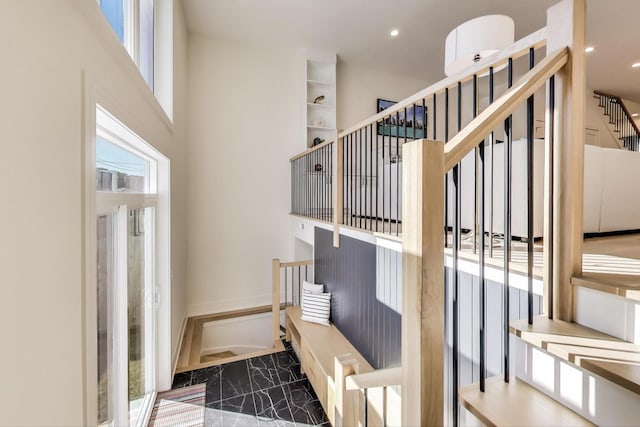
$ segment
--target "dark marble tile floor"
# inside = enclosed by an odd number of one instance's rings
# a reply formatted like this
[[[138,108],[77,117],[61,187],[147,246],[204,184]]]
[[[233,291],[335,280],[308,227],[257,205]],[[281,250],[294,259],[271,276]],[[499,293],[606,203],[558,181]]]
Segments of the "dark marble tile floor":
[[[245,427],[256,426],[330,426],[328,419],[309,382],[300,372],[300,363],[289,345],[285,343],[286,351],[197,370],[175,374],[172,389],[203,383],[206,383],[205,422],[206,427],[229,426]]]

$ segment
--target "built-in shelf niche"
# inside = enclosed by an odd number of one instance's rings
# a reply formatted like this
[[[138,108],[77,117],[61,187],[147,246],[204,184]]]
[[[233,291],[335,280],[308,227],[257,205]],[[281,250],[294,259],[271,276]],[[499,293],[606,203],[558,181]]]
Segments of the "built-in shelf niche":
[[[336,137],[336,55],[328,55],[321,58],[310,58],[306,60],[306,98],[305,102],[306,118],[306,131],[307,147],[312,147],[316,138],[325,141]],[[316,101],[319,96],[324,96],[324,100]]]

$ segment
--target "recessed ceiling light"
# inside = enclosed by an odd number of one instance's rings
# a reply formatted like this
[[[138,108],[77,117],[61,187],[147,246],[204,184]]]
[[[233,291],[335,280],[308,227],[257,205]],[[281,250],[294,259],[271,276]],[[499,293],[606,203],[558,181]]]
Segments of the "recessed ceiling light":
[[[399,34],[399,30],[397,29],[392,29],[389,34],[390,34],[391,37],[397,37]]]
[[[594,51],[595,49],[595,47],[591,46],[589,46],[585,48],[585,53],[590,53]]]
[[[640,67],[640,62],[639,62],[632,64],[632,68],[636,68]]]
[[[637,117],[638,115],[638,113],[634,113],[633,112],[632,117]]]

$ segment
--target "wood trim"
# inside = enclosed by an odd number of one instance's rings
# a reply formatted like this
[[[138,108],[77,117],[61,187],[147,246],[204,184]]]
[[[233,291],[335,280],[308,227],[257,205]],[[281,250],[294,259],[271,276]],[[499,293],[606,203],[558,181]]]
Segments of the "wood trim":
[[[308,149],[303,152],[296,155],[290,158],[289,161],[292,162],[322,148],[326,147],[326,146],[335,142],[335,139],[331,139]]]
[[[334,377],[335,384],[334,397],[335,400],[333,408],[334,412],[334,426],[338,427],[345,426],[345,427],[358,425],[358,402],[351,393],[347,393],[345,379],[358,372],[358,361],[350,354],[335,356]]]
[[[450,170],[478,145],[480,141],[509,116],[515,109],[547,82],[549,78],[555,74],[567,63],[570,51],[566,48],[561,48],[548,55],[526,74],[511,88],[505,92],[502,96],[489,106],[448,142],[445,147],[445,172]]]
[[[203,363],[199,363],[194,365],[190,365],[185,367],[179,367],[175,372],[178,373],[199,369],[205,368],[222,364],[238,361],[270,354],[276,353],[282,351],[282,349],[273,347],[275,348],[266,349],[240,355],[236,356]]]
[[[550,8],[547,12],[548,44],[547,48],[552,51],[567,46],[571,53],[571,60],[566,67],[558,72],[555,78],[555,98],[556,106],[554,122],[554,170],[549,172],[553,175],[553,202],[554,217],[550,226],[554,231],[553,252],[554,256],[546,267],[550,269],[553,277],[550,285],[553,289],[553,316],[564,321],[573,321],[574,290],[570,278],[582,274],[583,230],[584,166],[584,139],[586,96],[585,30],[586,14],[586,0],[565,0]]]
[[[393,113],[399,112],[417,103],[421,103],[423,99],[442,92],[447,88],[455,87],[458,82],[465,82],[472,79],[474,74],[482,74],[488,71],[490,67],[498,67],[507,61],[510,57],[515,59],[527,54],[531,47],[536,49],[546,45],[547,33],[546,27],[535,32],[519,40],[512,45],[501,51],[480,61],[472,67],[456,75],[444,79],[413,95],[395,104],[382,112],[375,115],[341,132],[338,137],[343,137],[359,129],[368,125],[379,121]]]
[[[234,318],[247,316],[257,314],[269,313],[272,309],[272,305],[265,305],[261,306],[253,307],[211,314],[195,316],[189,318],[190,320],[199,321],[203,323]]]
[[[356,390],[368,388],[392,386],[395,385],[400,385],[402,382],[402,367],[395,367],[397,368],[378,369],[368,373],[351,375],[346,378],[346,386],[347,390]]]
[[[640,130],[637,126],[634,119],[633,118],[631,113],[630,113],[622,99],[618,96],[612,95],[598,90],[594,90],[594,94],[601,95],[616,99],[622,108],[637,134],[640,135]]]
[[[274,343],[279,341],[280,333],[280,272],[281,264],[279,259],[273,259],[272,262],[272,325],[273,337]]]
[[[444,209],[444,142],[417,140],[404,144],[403,184],[403,263],[402,332],[402,367],[402,425],[424,425],[437,426],[444,425],[444,359],[445,345],[444,254],[444,219],[442,213]]]
[[[343,167],[344,159],[344,140],[341,136],[337,141],[334,151],[334,168],[333,187],[332,191],[334,212],[333,218],[334,224],[333,246],[338,248],[340,244],[340,226],[344,220],[343,215],[344,217],[343,195],[344,191],[344,171]]]
[[[326,224],[333,226],[333,222],[329,221],[322,220],[308,216],[301,215],[292,213],[289,213],[290,216],[295,217],[302,219],[306,221],[315,222]]]
[[[312,260],[306,260],[304,261],[298,261],[290,262],[280,263],[280,267],[283,268],[293,267],[309,265],[313,265],[314,261]]]

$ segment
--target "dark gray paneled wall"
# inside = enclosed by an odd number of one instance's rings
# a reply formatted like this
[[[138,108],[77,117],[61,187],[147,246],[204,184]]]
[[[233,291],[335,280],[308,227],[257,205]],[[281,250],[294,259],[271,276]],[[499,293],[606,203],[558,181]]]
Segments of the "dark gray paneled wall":
[[[396,295],[402,295],[398,284],[401,280],[401,257],[394,252],[384,253],[381,262],[390,267],[380,267],[377,258],[380,254],[375,245],[341,235],[339,248],[334,248],[332,232],[315,227],[315,282],[325,284],[327,291],[332,292],[331,320],[342,333],[375,369],[400,366],[401,360],[401,315],[393,309],[398,308]],[[386,273],[385,280],[376,280],[381,268]]]

